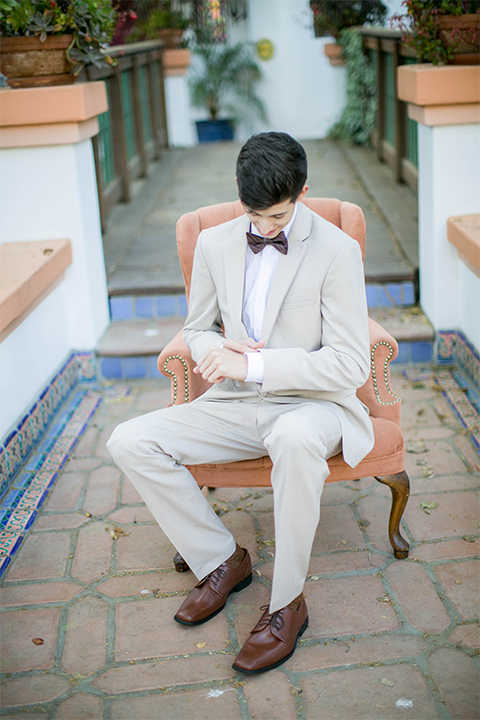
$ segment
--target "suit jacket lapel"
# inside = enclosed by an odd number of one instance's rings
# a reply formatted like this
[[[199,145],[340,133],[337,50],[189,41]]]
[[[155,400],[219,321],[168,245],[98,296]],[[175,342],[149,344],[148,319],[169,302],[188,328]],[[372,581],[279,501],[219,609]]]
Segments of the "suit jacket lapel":
[[[247,246],[246,233],[250,226],[250,223],[246,215],[245,215],[235,228],[232,233],[231,241],[224,246],[224,267],[226,287],[227,302],[232,321],[235,325],[237,329],[234,336],[240,339],[249,337],[242,320],[243,314],[244,282],[245,274],[246,252]]]
[[[288,238],[289,249],[287,255],[280,256],[272,282],[269,294],[261,337],[267,345],[283,301],[295,277],[307,251],[307,247],[303,241],[310,235],[312,223],[311,213],[303,204],[299,203],[296,217]]]

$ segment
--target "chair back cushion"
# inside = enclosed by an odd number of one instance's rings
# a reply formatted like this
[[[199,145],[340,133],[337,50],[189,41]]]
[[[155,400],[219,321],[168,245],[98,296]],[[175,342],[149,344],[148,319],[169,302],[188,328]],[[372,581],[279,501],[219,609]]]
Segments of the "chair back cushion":
[[[243,207],[239,200],[199,208],[195,211],[187,213],[181,216],[177,224],[177,240],[178,252],[186,289],[187,299],[189,296],[194,252],[198,236],[202,230],[212,227],[231,220],[244,214]],[[361,208],[354,204],[333,198],[304,198],[304,204],[323,218],[335,225],[359,242],[364,258],[365,248],[365,233],[366,229],[365,220]]]

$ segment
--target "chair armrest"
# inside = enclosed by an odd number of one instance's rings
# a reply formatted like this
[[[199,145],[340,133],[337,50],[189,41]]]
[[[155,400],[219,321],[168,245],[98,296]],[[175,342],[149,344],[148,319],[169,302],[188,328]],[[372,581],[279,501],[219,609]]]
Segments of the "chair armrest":
[[[364,386],[357,391],[358,398],[369,408],[372,417],[383,417],[400,424],[400,415],[401,405],[400,398],[391,390],[389,363],[398,355],[398,346],[396,340],[376,321],[369,319],[371,374]],[[166,377],[170,377],[172,382],[172,404],[177,405],[190,402],[204,393],[211,385],[200,376],[192,372],[196,364],[192,359],[191,354],[183,339],[182,331],[179,331],[159,355],[157,363],[159,372]]]
[[[372,417],[382,417],[400,424],[401,402],[399,397],[391,388],[389,363],[398,355],[398,345],[396,340],[377,322],[369,318],[370,352],[371,373],[365,385],[357,391],[357,396],[369,409]]]
[[[192,372],[196,364],[192,358],[191,354],[183,339],[182,329],[177,334],[163,350],[158,357],[157,364],[160,373],[172,380],[172,405],[178,405],[190,402],[204,393],[211,385],[200,376]]]

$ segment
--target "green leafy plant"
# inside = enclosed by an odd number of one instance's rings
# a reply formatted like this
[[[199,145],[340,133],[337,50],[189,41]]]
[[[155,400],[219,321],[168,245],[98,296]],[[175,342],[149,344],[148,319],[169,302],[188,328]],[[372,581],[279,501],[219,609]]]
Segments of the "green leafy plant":
[[[402,41],[416,52],[421,61],[437,64],[444,64],[453,59],[456,50],[462,43],[471,48],[471,52],[479,52],[480,26],[468,27],[463,24],[460,15],[480,13],[480,5],[479,0],[405,0],[402,4],[406,10],[406,15],[395,14],[391,19],[390,24],[394,27],[402,31]],[[447,33],[447,43],[445,36],[445,32],[440,26],[440,16],[450,15],[457,18],[451,31]]]
[[[190,22],[188,18],[184,17],[182,10],[172,8],[172,3],[168,0],[157,2],[153,2],[150,0],[141,0],[135,4],[135,11],[138,17],[134,27],[127,39],[127,42],[136,42],[144,40],[153,40],[158,38],[163,30],[184,30],[189,26]]]
[[[221,111],[227,112],[234,118],[249,112],[256,115],[266,122],[266,113],[264,105],[260,98],[255,94],[255,85],[262,77],[261,72],[254,60],[249,48],[243,42],[232,45],[205,45],[194,47],[194,53],[199,62],[197,70],[191,81],[191,90],[192,104],[196,107],[204,107],[208,109],[211,119],[216,119]]]
[[[5,12],[9,12],[10,11],[17,5],[17,1],[15,0],[0,0],[0,10]]]
[[[73,40],[67,51],[67,57],[74,67],[74,74],[78,75],[85,64],[92,64],[98,67],[113,64],[113,60],[107,55],[107,49],[115,28],[116,13],[110,0],[23,0],[12,5],[12,0],[1,0],[0,9],[0,29],[2,35],[9,37],[37,36],[44,43],[48,35],[73,35]]]
[[[381,0],[310,0],[310,6],[313,13],[315,36],[333,35],[338,40],[342,30],[355,26],[361,26],[368,22],[372,24],[383,24],[388,9]]]
[[[353,29],[348,29],[341,32],[340,43],[343,47],[343,56],[346,62],[347,80],[346,91],[347,99],[345,107],[339,120],[330,129],[328,134],[332,138],[364,146],[369,146],[372,132],[375,126],[377,105],[376,90],[376,75],[369,59],[364,53],[362,39],[359,33]]]

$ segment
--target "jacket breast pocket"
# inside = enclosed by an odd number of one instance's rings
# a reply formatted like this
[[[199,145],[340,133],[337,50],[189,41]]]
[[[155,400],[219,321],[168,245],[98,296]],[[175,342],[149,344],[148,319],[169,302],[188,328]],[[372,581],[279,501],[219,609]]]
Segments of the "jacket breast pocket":
[[[318,306],[319,304],[318,300],[314,298],[302,300],[284,302],[282,305],[282,310],[288,310],[292,309],[293,310],[306,308],[313,307],[316,305]]]

